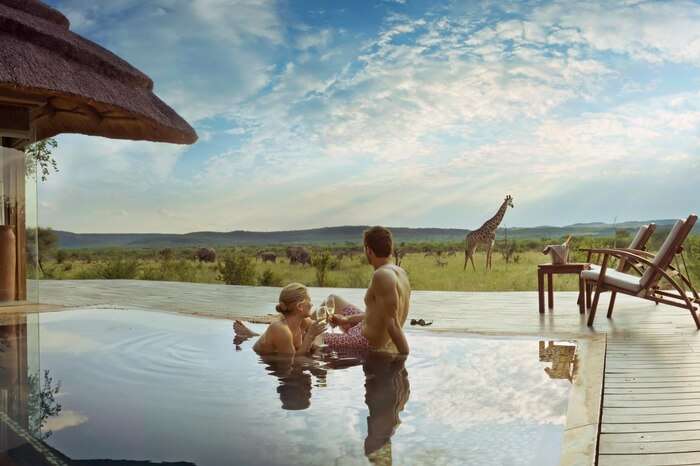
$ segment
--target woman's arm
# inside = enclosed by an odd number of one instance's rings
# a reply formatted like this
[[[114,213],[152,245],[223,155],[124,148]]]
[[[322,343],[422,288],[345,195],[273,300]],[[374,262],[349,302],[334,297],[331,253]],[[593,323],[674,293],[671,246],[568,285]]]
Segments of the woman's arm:
[[[314,339],[325,331],[327,327],[326,323],[313,322],[308,328],[304,335],[301,347],[296,351],[296,354],[306,354],[310,352],[313,347]]]

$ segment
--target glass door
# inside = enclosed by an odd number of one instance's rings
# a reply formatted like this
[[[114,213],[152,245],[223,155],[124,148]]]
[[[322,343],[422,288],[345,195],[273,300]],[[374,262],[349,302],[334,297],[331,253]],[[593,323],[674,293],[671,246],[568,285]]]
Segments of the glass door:
[[[38,303],[38,290],[37,281],[39,270],[37,207],[37,194],[36,166],[34,161],[28,162],[23,151],[7,147],[0,147],[0,230],[0,305],[9,305],[27,303]]]

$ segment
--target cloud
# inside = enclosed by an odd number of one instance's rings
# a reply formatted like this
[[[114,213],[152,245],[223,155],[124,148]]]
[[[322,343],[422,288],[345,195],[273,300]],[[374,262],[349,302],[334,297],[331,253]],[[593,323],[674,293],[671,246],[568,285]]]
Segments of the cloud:
[[[88,421],[87,417],[75,411],[69,410],[62,410],[58,416],[54,417],[49,417],[46,422],[45,429],[54,433],[64,429],[81,425]]]
[[[282,13],[268,2],[237,2],[238,11],[223,0],[204,2],[114,2],[104,8],[81,7],[79,0],[60,2],[72,12],[81,28],[153,75],[167,100],[196,120],[203,138],[193,149],[76,139],[60,143],[62,173],[71,174],[70,183],[61,174],[42,188],[56,208],[48,220],[61,224],[115,226],[107,220],[121,209],[130,213],[119,226],[125,230],[189,231],[196,229],[272,229],[355,223],[475,227],[481,223],[508,192],[521,202],[507,220],[521,226],[564,222],[563,207],[576,202],[588,183],[629,186],[631,196],[641,194],[624,176],[662,176],[697,164],[699,109],[695,65],[700,6],[690,2],[656,3],[641,2],[572,4],[568,2],[501,3],[439,6],[403,15],[374,8],[376,27],[354,28],[328,19],[320,29],[299,12]],[[656,207],[663,216],[683,203],[671,196]],[[632,210],[645,217],[653,215],[639,204]],[[597,194],[588,194],[589,202],[606,201]],[[218,214],[202,217],[202,205]]]
[[[658,2],[570,2],[559,1],[536,9],[533,16],[536,22],[545,27],[553,28],[564,32],[558,41],[556,33],[551,38],[553,43],[567,44],[570,40],[583,41],[597,51],[610,51],[627,55],[635,59],[655,63],[667,61],[700,65],[700,6],[696,2],[686,1]]]
[[[252,96],[266,85],[270,78],[270,66],[274,64],[276,49],[283,43],[285,31],[272,0],[187,0],[136,2],[129,0],[110,1],[108,5],[88,4],[81,0],[58,0],[55,4],[59,9],[69,12],[69,17],[75,19],[74,30],[91,38],[128,61],[151,77],[155,83],[155,91],[187,119],[193,122],[222,113],[244,100]]]

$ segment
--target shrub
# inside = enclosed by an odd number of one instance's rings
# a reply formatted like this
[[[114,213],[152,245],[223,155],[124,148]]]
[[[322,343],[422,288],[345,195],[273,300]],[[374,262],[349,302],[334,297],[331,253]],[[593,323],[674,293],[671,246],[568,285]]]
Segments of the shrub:
[[[260,286],[281,286],[282,282],[282,279],[269,269],[266,269],[261,275],[258,282]]]
[[[68,253],[64,250],[63,249],[59,249],[56,253],[55,259],[58,264],[62,264],[68,257]]]
[[[696,289],[698,288],[700,277],[700,236],[690,236],[686,242],[685,249],[685,255],[687,262],[688,271],[691,276],[691,280]]]
[[[141,271],[141,279],[147,280],[160,281],[198,282],[200,268],[189,260],[181,259],[176,261],[165,260],[153,265],[144,266]]]
[[[174,252],[171,248],[166,248],[159,251],[158,252],[158,256],[162,259],[166,261],[172,260],[174,257]]]
[[[229,285],[255,285],[256,281],[256,276],[255,265],[252,258],[241,254],[231,254],[226,257],[223,262],[218,263],[219,273],[219,279]]]
[[[312,257],[311,262],[312,266],[316,269],[316,280],[318,286],[323,287],[328,285],[328,274],[332,267],[332,265],[335,260],[328,251],[323,251],[323,252],[316,254]]]
[[[201,248],[196,251],[195,256],[196,259],[203,262],[216,262],[216,253],[214,249],[210,248]]]
[[[137,278],[139,267],[138,261],[130,259],[124,259],[120,258],[115,260],[110,260],[100,265],[97,269],[97,273],[101,279],[133,279]]]
[[[99,279],[103,278],[102,275],[100,266],[84,266],[75,274],[74,278],[83,280],[94,279]]]
[[[347,274],[347,282],[346,286],[350,288],[364,288],[368,287],[369,283],[369,274],[361,270],[353,270]]]

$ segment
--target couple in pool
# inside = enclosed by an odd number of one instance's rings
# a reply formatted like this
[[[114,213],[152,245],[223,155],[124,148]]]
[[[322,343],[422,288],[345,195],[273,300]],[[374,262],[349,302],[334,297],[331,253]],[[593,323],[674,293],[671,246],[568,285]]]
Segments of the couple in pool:
[[[392,264],[393,239],[390,231],[383,227],[375,226],[365,231],[363,237],[365,256],[374,269],[371,283],[365,295],[365,312],[336,295],[329,295],[326,301],[337,310],[328,320],[330,325],[339,327],[343,333],[326,333],[326,323],[312,320],[312,303],[306,287],[298,283],[290,283],[282,289],[276,309],[281,315],[280,319],[272,323],[256,342],[253,349],[260,354],[306,354],[313,350],[314,340],[321,334],[324,343],[330,350],[355,353],[374,351],[398,354],[408,354],[409,348],[402,327],[408,314],[410,295],[410,285],[407,274],[402,268]],[[234,329],[238,335],[252,334],[240,321],[235,321]]]

